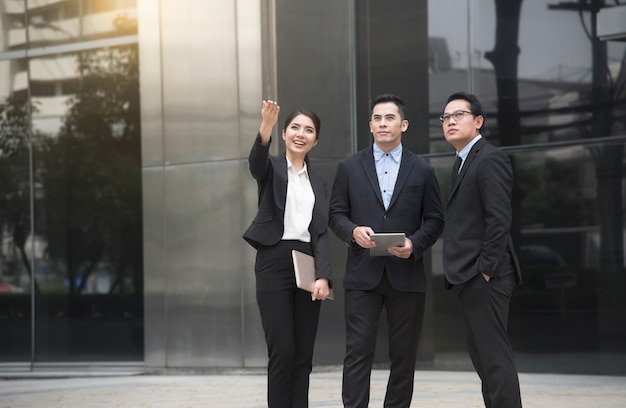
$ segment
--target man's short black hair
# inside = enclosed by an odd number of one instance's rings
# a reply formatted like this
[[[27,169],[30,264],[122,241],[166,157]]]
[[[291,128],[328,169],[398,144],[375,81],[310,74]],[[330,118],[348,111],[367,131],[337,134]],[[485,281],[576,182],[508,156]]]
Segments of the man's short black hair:
[[[470,110],[474,116],[483,116],[483,127],[486,120],[486,117],[483,110],[482,105],[478,97],[473,94],[465,92],[456,92],[449,96],[447,100],[446,105],[452,101],[457,100],[464,100],[468,102]]]
[[[387,93],[389,94],[382,94],[375,97],[371,100],[370,107],[370,114],[376,105],[383,103],[392,102],[397,106],[402,120],[406,119],[406,107],[403,100],[399,97],[393,94]]]

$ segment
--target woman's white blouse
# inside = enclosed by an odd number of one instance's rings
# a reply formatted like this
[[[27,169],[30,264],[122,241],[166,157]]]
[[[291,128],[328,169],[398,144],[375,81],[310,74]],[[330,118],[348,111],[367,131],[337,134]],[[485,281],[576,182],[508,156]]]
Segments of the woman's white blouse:
[[[310,242],[311,238],[308,229],[312,219],[312,213],[315,201],[315,198],[308,175],[306,162],[300,171],[296,171],[291,162],[287,159],[288,166],[287,171],[288,175],[287,192],[285,207],[283,240],[299,240],[305,242]]]

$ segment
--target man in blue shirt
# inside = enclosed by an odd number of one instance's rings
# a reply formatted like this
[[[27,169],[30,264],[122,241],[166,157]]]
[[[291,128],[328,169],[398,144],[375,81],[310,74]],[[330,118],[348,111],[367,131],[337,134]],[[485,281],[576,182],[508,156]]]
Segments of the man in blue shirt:
[[[347,263],[343,283],[345,291],[346,352],[344,360],[342,394],[344,407],[368,407],[370,392],[370,379],[375,349],[378,326],[383,307],[386,311],[389,337],[390,373],[384,406],[409,407],[412,397],[417,348],[424,310],[426,286],[423,255],[437,240],[443,229],[443,214],[438,182],[433,167],[401,145],[402,135],[409,127],[404,102],[397,95],[386,94],[375,97],[371,104],[370,129],[374,139],[374,144],[339,162],[332,190],[329,213],[329,227],[348,247]],[[373,233],[400,232],[406,235],[403,246],[388,248],[387,256],[370,256],[370,249],[377,244],[370,238]]]

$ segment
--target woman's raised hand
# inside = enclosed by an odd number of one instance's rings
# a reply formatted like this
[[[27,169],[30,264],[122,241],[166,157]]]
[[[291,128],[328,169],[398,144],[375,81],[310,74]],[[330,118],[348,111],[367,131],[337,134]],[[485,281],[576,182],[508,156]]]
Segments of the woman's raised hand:
[[[268,142],[270,138],[272,127],[276,124],[280,110],[280,106],[278,105],[276,101],[264,100],[262,103],[262,107],[261,112],[262,120],[261,125],[259,131],[262,140],[264,144]]]

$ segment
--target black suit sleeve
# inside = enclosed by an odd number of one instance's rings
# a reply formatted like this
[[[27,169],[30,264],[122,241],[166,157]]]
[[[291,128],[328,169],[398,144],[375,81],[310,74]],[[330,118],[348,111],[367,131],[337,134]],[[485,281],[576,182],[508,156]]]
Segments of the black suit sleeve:
[[[340,162],[337,169],[333,183],[329,208],[329,225],[331,229],[340,239],[348,244],[352,242],[352,231],[358,226],[349,218],[350,210],[350,204],[348,182],[349,176],[347,167],[344,162]]]
[[[507,243],[507,238],[510,232],[512,215],[511,200],[513,177],[512,167],[508,158],[504,152],[495,149],[485,159],[480,161],[478,172],[478,183],[480,195],[485,213],[485,227],[481,252],[478,261],[478,271],[493,276],[499,267],[498,261],[502,259]]]
[[[248,159],[249,167],[252,177],[258,181],[260,181],[267,175],[270,164],[268,159],[269,157],[269,149],[271,144],[271,140],[267,145],[262,145],[260,134],[258,134],[254,142]]]
[[[432,166],[428,166],[428,174],[426,177],[423,191],[422,212],[423,222],[420,228],[410,238],[413,245],[413,253],[416,258],[421,257],[425,251],[432,247],[439,237],[443,230],[444,224],[444,219],[439,184]]]

